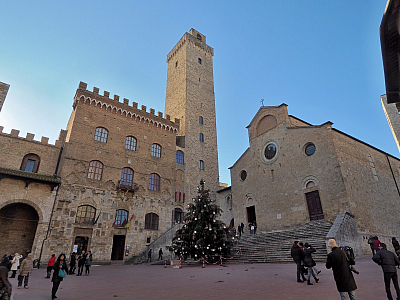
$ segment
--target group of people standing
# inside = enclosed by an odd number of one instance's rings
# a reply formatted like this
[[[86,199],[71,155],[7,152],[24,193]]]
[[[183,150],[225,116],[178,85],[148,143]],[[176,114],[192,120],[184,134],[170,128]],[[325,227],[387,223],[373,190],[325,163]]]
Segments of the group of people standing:
[[[244,223],[242,222],[238,225],[238,229],[237,232],[239,237],[241,237],[241,236],[244,232]]]
[[[68,266],[66,255],[62,252],[57,259],[55,254],[52,254],[47,264],[46,277],[44,278],[51,278],[52,286],[52,300],[57,298],[56,294],[60,284],[64,277],[68,274],[74,274],[76,267],[76,262],[78,262],[78,272],[77,276],[81,276],[83,272],[83,267],[86,267],[85,275],[89,275],[92,258],[92,254],[90,250],[87,254],[84,250],[79,254],[71,253],[70,268]],[[12,271],[10,278],[15,278],[18,269],[19,269],[18,282],[18,288],[22,288],[22,284],[25,289],[28,289],[29,278],[33,269],[33,264],[32,255],[30,252],[27,256],[21,263],[22,255],[15,253],[14,255],[6,256],[8,255],[3,256],[0,266],[0,300],[9,300],[12,292],[12,286],[8,278],[8,272]],[[52,270],[53,272],[51,277]]]
[[[307,281],[307,285],[313,285],[310,280],[312,275],[316,283],[320,282],[317,276],[322,272],[316,268],[316,263],[312,257],[312,253],[317,252],[311,245],[307,243],[303,244],[303,242],[295,241],[292,247],[291,251],[291,255],[293,259],[297,266],[297,282],[303,282]],[[307,272],[307,279],[304,277]]]
[[[18,288],[22,288],[22,284],[24,284],[24,288],[28,290],[29,277],[32,271],[33,267],[32,255],[30,252],[27,256],[21,263],[22,255],[16,253],[9,256],[4,255],[0,264],[0,300],[9,300],[11,296],[12,290],[12,286],[8,278],[8,272],[12,271],[10,278],[15,278],[18,269],[19,269],[18,282]]]

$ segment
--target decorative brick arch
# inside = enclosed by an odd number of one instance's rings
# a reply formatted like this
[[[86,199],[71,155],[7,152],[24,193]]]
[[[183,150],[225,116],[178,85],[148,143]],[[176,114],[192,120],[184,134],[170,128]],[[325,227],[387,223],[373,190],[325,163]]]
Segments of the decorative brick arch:
[[[0,204],[0,210],[1,210],[7,206],[10,205],[17,204],[15,205],[21,204],[25,204],[30,206],[35,210],[38,215],[39,218],[38,223],[44,222],[43,221],[43,213],[39,206],[30,200],[24,199],[19,199],[17,200],[9,200],[5,202]]]
[[[314,182],[315,185],[313,186],[315,187],[319,185],[319,181],[317,177],[313,175],[308,175],[310,176],[306,176],[302,181],[302,187],[301,185],[302,190],[304,190],[308,189],[307,185],[311,182]]]

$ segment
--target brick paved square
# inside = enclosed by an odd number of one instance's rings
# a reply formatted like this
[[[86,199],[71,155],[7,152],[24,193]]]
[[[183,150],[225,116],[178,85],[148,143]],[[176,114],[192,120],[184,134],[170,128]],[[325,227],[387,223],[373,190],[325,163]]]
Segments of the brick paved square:
[[[74,299],[113,299],[117,300],[144,299],[193,299],[197,300],[216,299],[220,300],[249,299],[308,299],[317,297],[326,300],[340,300],[333,278],[332,271],[325,268],[324,264],[318,262],[317,266],[323,271],[320,275],[320,283],[309,286],[304,283],[296,283],[296,264],[249,264],[237,265],[229,264],[225,267],[215,266],[207,266],[203,270],[200,266],[190,267],[184,267],[180,269],[168,268],[158,265],[120,265],[92,266],[91,275],[78,277],[74,275],[67,276],[61,284],[57,295],[59,300]],[[356,260],[356,265],[361,274],[355,276],[358,287],[357,292],[358,299],[371,299],[375,300],[386,299],[382,269],[372,261],[370,256],[365,256]],[[10,279],[14,289],[13,300],[40,300],[51,299],[51,284],[50,279],[45,279],[46,269],[34,270],[30,283],[30,289],[17,289],[16,279]]]

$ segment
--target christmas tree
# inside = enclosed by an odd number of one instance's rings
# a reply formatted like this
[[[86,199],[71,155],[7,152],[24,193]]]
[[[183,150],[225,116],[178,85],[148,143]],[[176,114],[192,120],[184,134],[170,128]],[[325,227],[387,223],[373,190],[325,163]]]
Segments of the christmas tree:
[[[176,255],[185,258],[190,257],[197,259],[204,257],[209,260],[222,255],[227,258],[235,240],[233,235],[223,222],[216,218],[221,215],[222,210],[210,199],[209,190],[204,189],[205,182],[201,179],[197,198],[194,198],[192,203],[188,204],[187,213],[184,219],[184,224],[182,228],[177,231],[173,241],[173,249]]]

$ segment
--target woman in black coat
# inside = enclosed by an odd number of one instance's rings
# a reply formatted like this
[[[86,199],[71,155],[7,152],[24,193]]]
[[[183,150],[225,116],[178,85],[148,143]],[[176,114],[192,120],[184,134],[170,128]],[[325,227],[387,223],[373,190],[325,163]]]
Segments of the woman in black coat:
[[[307,284],[310,285],[312,285],[311,281],[310,283],[311,274],[315,280],[315,281],[317,284],[319,280],[316,276],[314,272],[312,266],[313,268],[316,264],[312,257],[312,253],[316,252],[316,251],[312,246],[307,243],[305,243],[303,251],[304,252],[304,256],[303,263],[304,261],[304,266],[308,268]]]
[[[53,285],[52,290],[52,299],[53,299],[57,298],[56,293],[60,284],[60,283],[63,279],[63,277],[60,277],[59,274],[60,270],[63,270],[65,274],[64,277],[68,272],[68,268],[67,263],[65,260],[65,254],[61,253],[58,258],[54,264],[53,268],[54,270],[52,278]]]

